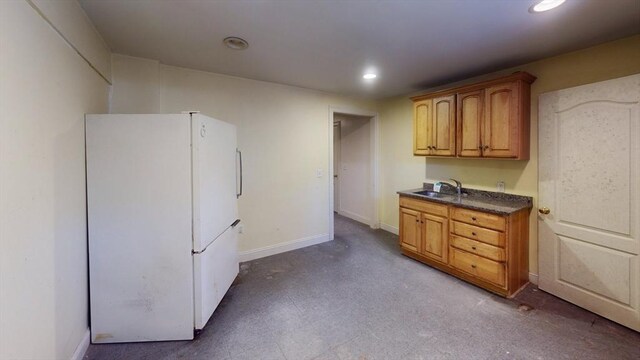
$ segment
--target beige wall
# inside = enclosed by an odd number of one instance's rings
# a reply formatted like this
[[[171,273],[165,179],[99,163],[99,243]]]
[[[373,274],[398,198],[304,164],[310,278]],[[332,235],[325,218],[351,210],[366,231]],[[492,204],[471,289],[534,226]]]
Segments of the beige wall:
[[[45,19],[51,23],[59,33],[76,52],[90,64],[107,81],[111,81],[111,75],[110,50],[80,5],[76,0],[30,0],[34,5],[35,9],[40,12]]]
[[[306,242],[328,238],[329,224],[329,131],[333,129],[329,121],[329,106],[374,111],[376,104],[300,88],[162,65],[150,60],[113,55],[113,73],[114,83],[111,108],[112,113],[171,113],[186,110],[198,110],[205,114],[237,125],[239,146],[243,152],[244,172],[244,194],[239,201],[239,210],[244,229],[240,239],[240,251],[246,254],[264,254],[297,241]],[[317,168],[322,171],[322,177],[316,177]]]
[[[88,340],[88,292],[85,202],[84,117],[85,112],[106,112],[108,100],[108,84],[45,20],[28,2],[20,0],[0,1],[0,249],[0,359],[69,359],[83,339]],[[76,12],[67,13],[59,18],[81,22],[87,20]],[[52,3],[47,8],[73,6],[63,2]],[[67,35],[77,30],[66,30]]]
[[[366,117],[341,114],[334,114],[334,121],[339,121],[341,126],[339,175],[338,179],[340,196],[339,207],[335,209],[340,214],[369,225],[373,217],[371,165],[371,117]]]
[[[426,180],[441,180],[453,177],[461,180],[464,186],[495,191],[496,182],[501,180],[505,181],[507,192],[525,195],[534,197],[534,209],[530,219],[530,271],[537,275],[537,217],[535,213],[537,206],[538,148],[537,127],[538,95],[546,92],[624,76],[640,72],[640,35],[542,60],[467,80],[470,82],[511,73],[518,70],[527,71],[539,78],[532,86],[531,121],[531,159],[526,161],[438,159],[428,159],[412,156],[412,105],[409,95],[386,100],[378,103],[381,122],[381,144],[382,150],[381,169],[382,209],[381,220],[383,228],[397,231],[398,221],[398,199],[394,191],[418,187]],[[459,82],[444,87],[448,87],[464,83]]]

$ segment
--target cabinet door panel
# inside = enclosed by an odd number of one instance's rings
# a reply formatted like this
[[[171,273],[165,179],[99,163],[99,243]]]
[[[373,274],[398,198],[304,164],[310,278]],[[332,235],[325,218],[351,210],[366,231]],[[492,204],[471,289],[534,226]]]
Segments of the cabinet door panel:
[[[420,250],[421,229],[420,222],[421,220],[419,212],[410,209],[400,208],[400,220],[399,235],[401,248],[402,247],[414,252],[419,252]]]
[[[439,261],[446,263],[447,258],[448,234],[448,226],[446,218],[423,213],[421,216],[423,237],[422,246],[422,254]]]
[[[451,95],[433,99],[433,147],[434,145],[436,150],[432,151],[432,155],[449,156],[455,156],[455,95]]]
[[[414,103],[414,155],[428,155],[433,138],[432,106],[432,100],[425,100]]]
[[[518,156],[519,136],[519,115],[518,100],[519,96],[517,83],[513,82],[498,85],[485,89],[485,113],[483,137],[483,156],[488,157],[496,157],[509,158]]]
[[[457,155],[463,157],[481,157],[481,135],[484,111],[484,90],[479,90],[458,94],[458,118],[457,141]]]

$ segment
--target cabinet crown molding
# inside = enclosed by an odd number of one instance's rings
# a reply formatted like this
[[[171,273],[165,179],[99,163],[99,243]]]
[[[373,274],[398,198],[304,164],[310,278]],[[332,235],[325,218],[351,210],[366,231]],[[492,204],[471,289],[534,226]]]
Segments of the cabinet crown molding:
[[[531,84],[538,78],[527,72],[519,71],[509,75],[474,83],[439,90],[425,94],[409,97],[413,102],[418,101],[461,92],[471,91],[488,87],[501,83],[520,80],[528,84]]]

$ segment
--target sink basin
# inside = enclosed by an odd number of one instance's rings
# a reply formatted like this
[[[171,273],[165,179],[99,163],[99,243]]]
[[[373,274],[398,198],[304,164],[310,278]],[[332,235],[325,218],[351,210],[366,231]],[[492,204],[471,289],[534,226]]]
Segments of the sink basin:
[[[417,194],[433,198],[438,198],[452,197],[456,196],[453,194],[449,194],[436,192],[432,191],[425,190],[423,191],[419,191],[415,193]]]
[[[469,195],[466,193],[462,193],[460,197],[456,194],[437,192],[432,191],[428,190],[424,190],[422,191],[418,191],[414,193],[416,194],[432,198],[442,198],[450,200],[455,199],[457,199],[457,201],[461,201],[461,198],[465,198]]]

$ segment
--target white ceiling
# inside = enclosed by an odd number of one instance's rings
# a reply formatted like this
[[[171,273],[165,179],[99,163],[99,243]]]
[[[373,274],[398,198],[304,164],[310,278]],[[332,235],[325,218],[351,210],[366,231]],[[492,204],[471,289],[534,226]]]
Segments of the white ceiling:
[[[159,60],[166,64],[321,90],[340,94],[379,98],[402,94],[523,63],[631,35],[640,32],[640,0],[568,0],[560,8],[544,13],[532,14],[527,11],[534,0],[434,0],[412,1],[301,0],[221,1],[188,0],[79,0],[82,6],[114,52]],[[245,39],[251,44],[246,51],[226,49],[221,40],[228,36],[237,36]],[[361,78],[365,70],[372,67],[380,74],[376,80],[367,82]]]

